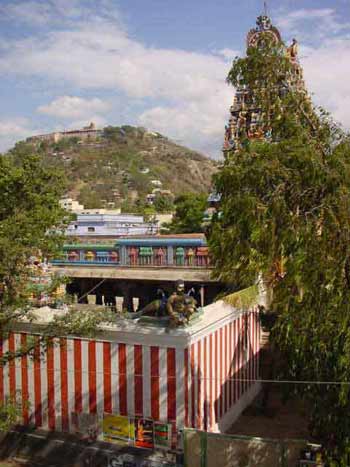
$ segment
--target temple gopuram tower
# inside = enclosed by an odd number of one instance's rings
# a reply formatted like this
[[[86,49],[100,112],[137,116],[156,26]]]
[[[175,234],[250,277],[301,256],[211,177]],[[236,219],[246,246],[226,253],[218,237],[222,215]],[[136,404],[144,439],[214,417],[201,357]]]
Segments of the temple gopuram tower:
[[[234,152],[239,149],[242,139],[255,140],[271,140],[272,137],[271,130],[266,123],[260,110],[255,103],[253,92],[245,86],[237,87],[233,102],[230,108],[230,117],[228,123],[225,127],[225,135],[223,149],[225,159],[229,151]],[[279,93],[282,98],[290,89],[297,90],[302,93],[307,94],[303,77],[303,72],[298,59],[298,43],[294,38],[291,45],[287,47],[283,42],[279,30],[272,24],[271,20],[266,12],[258,17],[256,23],[256,27],[248,31],[246,43],[247,49],[263,47],[267,37],[271,45],[279,45],[284,49],[286,57],[290,60],[292,67],[292,71],[287,83],[281,83]]]

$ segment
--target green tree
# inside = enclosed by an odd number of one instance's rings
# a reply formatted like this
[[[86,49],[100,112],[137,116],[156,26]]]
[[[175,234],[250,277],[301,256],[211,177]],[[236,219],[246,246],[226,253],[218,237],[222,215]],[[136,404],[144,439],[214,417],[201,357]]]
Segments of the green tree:
[[[350,145],[348,140],[334,124],[325,112],[315,110],[305,92],[295,86],[295,69],[287,57],[284,45],[275,46],[266,39],[263,46],[248,50],[246,57],[235,59],[227,82],[251,90],[253,102],[263,117],[260,123],[264,131],[268,128],[272,133],[271,141],[253,141],[242,131],[238,150],[228,153],[223,166],[215,178],[216,190],[222,194],[220,213],[212,227],[210,246],[217,278],[243,288],[252,285],[260,275],[271,294],[270,309],[277,318],[272,331],[272,340],[282,357],[283,364],[279,370],[279,377],[297,381],[311,381],[311,384],[295,384],[288,387],[289,393],[303,398],[310,409],[310,429],[323,443],[330,453],[344,454],[350,442],[350,420],[349,416],[350,384],[317,384],[316,382],[331,382],[350,381]]]
[[[35,323],[35,318],[29,298],[32,273],[30,259],[33,255],[48,259],[58,253],[63,241],[63,230],[70,219],[67,213],[59,206],[59,199],[64,191],[65,185],[63,173],[53,168],[44,167],[41,158],[24,151],[21,146],[19,153],[15,150],[10,154],[0,157],[0,331],[2,340],[6,340],[18,320],[25,317]],[[52,337],[73,334],[92,335],[96,330],[97,324],[106,318],[101,314],[93,315],[73,310],[54,319],[47,328],[42,330],[41,343],[48,346]],[[13,422],[16,415],[16,401],[6,401],[5,405],[0,407],[0,429]],[[20,355],[34,353],[35,341],[29,339],[25,348],[18,349],[15,354],[7,352],[1,356],[0,366]],[[58,278],[53,276],[53,282],[58,284]]]
[[[174,209],[174,205],[173,200],[171,197],[163,195],[157,195],[154,201],[154,207],[156,212],[161,213],[171,213]]]
[[[120,128],[118,127],[108,126],[103,129],[103,137],[108,140],[117,142],[121,140],[124,136],[124,131]]]
[[[179,196],[175,200],[175,213],[172,222],[164,226],[164,231],[171,233],[198,233],[203,232],[203,219],[205,210],[207,206],[207,195],[203,194],[198,194],[188,193]]]
[[[97,209],[102,207],[101,196],[96,191],[92,190],[90,186],[84,185],[86,186],[83,186],[78,196],[78,201],[87,209]]]

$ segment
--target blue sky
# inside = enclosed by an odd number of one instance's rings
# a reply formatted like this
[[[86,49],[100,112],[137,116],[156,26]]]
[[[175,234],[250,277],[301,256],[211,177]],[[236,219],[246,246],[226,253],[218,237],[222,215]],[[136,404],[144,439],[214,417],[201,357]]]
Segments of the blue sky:
[[[195,0],[63,0],[0,0],[0,74],[1,78],[0,151],[4,151],[16,141],[30,135],[83,126],[93,119],[99,126],[128,124],[139,125],[161,132],[177,141],[213,157],[219,157],[225,122],[234,91],[224,81],[233,56],[244,53],[246,32],[255,24],[256,17],[262,10],[264,1],[250,0],[241,1],[235,0],[201,1]],[[296,36],[300,43],[300,58],[304,67],[307,84],[316,102],[330,110],[345,127],[350,127],[350,0],[269,0],[268,5],[269,14],[287,42]]]

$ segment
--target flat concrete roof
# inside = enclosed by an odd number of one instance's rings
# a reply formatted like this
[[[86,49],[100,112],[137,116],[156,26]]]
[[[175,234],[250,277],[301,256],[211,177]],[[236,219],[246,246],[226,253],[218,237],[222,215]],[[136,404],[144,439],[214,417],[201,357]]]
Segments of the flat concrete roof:
[[[160,327],[149,322],[128,319],[117,313],[115,323],[106,323],[99,326],[100,331],[92,339],[96,341],[102,341],[119,342],[129,344],[169,346],[180,348],[184,348],[204,336],[209,334],[228,323],[237,319],[245,312],[235,308],[221,300],[219,300],[203,308],[203,311],[193,322],[186,326],[173,329],[166,327]],[[22,321],[17,323],[16,330],[25,332],[40,333],[40,330],[52,321],[55,316],[63,316],[68,312],[63,310],[57,310],[47,307],[43,307],[32,311],[35,318],[34,322]],[[75,336],[70,336],[73,338],[85,339],[83,337]]]

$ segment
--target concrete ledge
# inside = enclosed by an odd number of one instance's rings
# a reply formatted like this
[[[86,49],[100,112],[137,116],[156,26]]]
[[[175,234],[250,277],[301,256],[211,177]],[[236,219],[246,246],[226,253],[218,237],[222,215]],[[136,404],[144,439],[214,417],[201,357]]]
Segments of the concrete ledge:
[[[146,267],[126,267],[106,266],[102,267],[98,266],[76,266],[52,266],[53,272],[62,271],[66,276],[74,278],[114,279],[123,279],[149,281],[175,281],[180,278],[186,281],[195,282],[208,282],[217,283],[219,282],[211,278],[212,269],[187,268]]]

